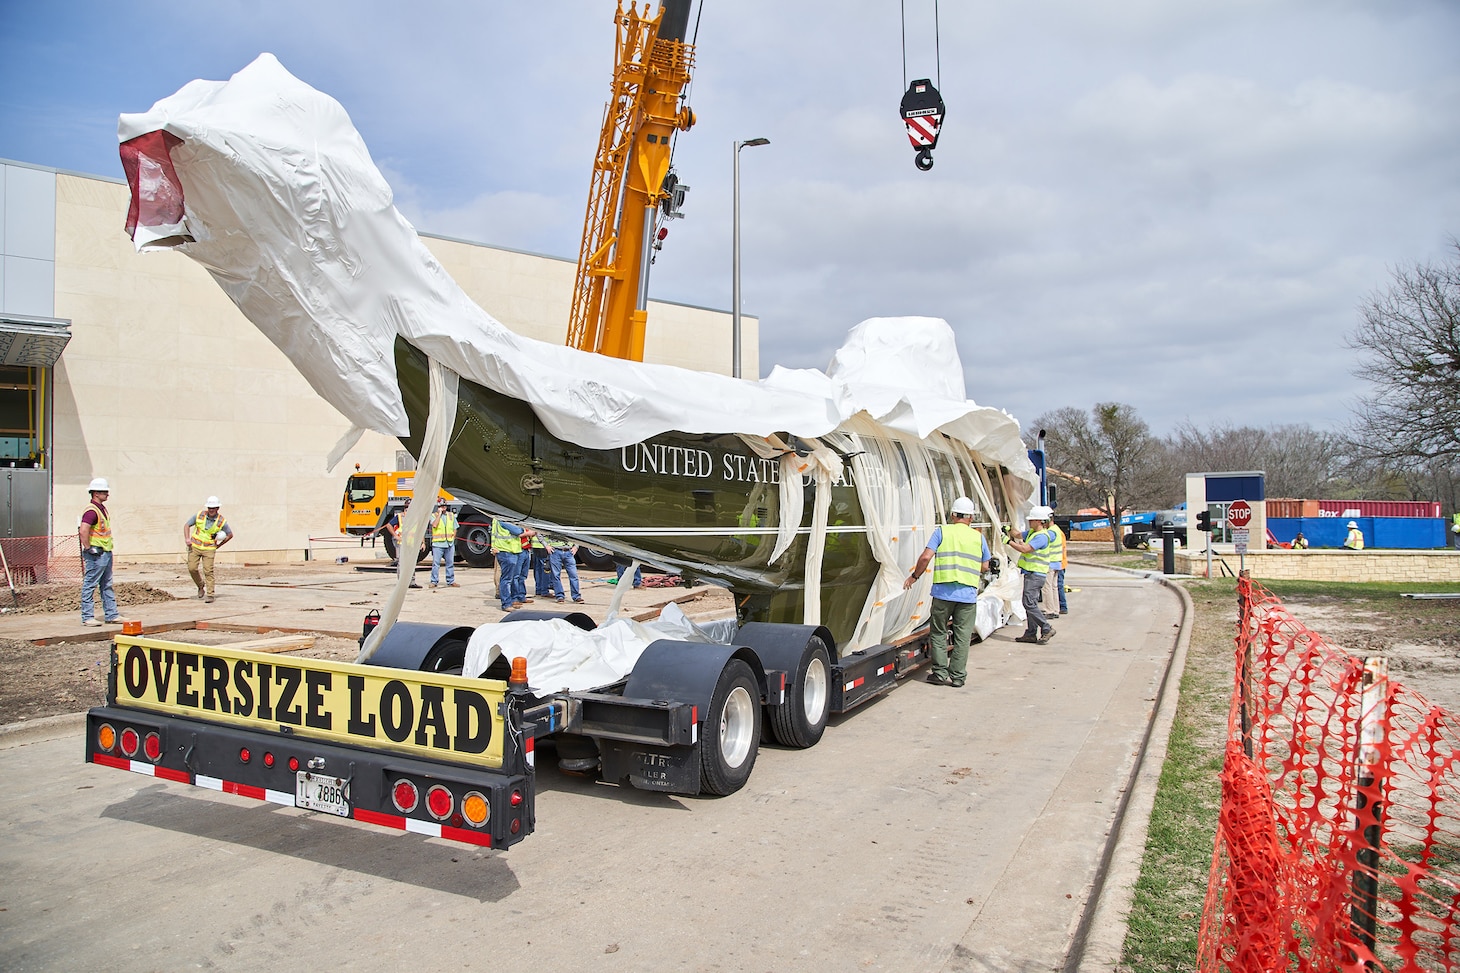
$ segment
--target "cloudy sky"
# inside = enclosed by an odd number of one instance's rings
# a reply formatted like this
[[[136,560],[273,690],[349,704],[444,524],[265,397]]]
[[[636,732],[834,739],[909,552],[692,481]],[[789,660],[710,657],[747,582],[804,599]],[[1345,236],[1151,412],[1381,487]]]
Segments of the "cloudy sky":
[[[942,316],[957,331],[970,397],[1029,421],[1048,409],[1114,400],[1132,404],[1159,434],[1180,422],[1338,426],[1363,388],[1345,340],[1362,300],[1405,264],[1446,259],[1460,223],[1460,6],[1452,0],[943,0],[935,38],[932,0],[704,0],[691,102],[700,122],[677,141],[676,169],[693,190],[650,280],[653,297],[719,308],[730,307],[732,142],[767,136],[770,146],[742,150],[742,283],[745,312],[761,317],[761,366],[824,367],[850,327],[870,315]],[[269,50],[294,74],[343,103],[395,190],[399,207],[421,230],[570,258],[575,254],[612,59],[614,0],[377,3],[369,0],[65,3],[0,1],[0,158],[119,178],[115,116],[145,109],[194,78],[224,79]],[[897,111],[908,78],[936,77],[949,111],[931,172],[918,172]],[[906,8],[907,64],[904,75],[901,6]]]

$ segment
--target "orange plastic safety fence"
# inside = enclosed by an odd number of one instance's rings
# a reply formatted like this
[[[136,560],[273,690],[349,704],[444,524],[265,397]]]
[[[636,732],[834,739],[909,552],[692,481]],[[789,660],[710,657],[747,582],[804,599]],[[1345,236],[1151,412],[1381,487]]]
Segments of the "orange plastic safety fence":
[[[1199,970],[1243,973],[1282,971],[1460,971],[1460,726],[1455,717],[1386,675],[1383,660],[1358,660],[1338,651],[1291,616],[1277,597],[1244,577],[1237,588],[1242,607],[1236,642],[1236,683],[1230,711],[1221,805],[1209,888],[1199,936]]]
[[[0,564],[0,583],[9,586],[35,585],[53,583],[80,584],[83,572],[77,535],[72,535],[0,538],[0,549],[4,556]]]

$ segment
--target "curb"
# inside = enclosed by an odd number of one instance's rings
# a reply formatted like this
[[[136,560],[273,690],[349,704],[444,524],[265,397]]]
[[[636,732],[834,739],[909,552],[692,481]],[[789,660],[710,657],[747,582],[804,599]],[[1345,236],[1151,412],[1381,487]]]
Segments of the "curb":
[[[79,712],[0,725],[0,750],[58,738],[74,731],[80,731],[85,724],[86,712]]]
[[[1066,973],[1103,973],[1117,968],[1122,957],[1128,919],[1142,867],[1151,813],[1180,696],[1180,688],[1194,620],[1194,604],[1185,588],[1159,573],[1115,568],[1156,580],[1177,594],[1182,606],[1182,618],[1171,657],[1158,689],[1156,707],[1139,750],[1115,822],[1107,842],[1090,901],[1076,931],[1062,971]]]

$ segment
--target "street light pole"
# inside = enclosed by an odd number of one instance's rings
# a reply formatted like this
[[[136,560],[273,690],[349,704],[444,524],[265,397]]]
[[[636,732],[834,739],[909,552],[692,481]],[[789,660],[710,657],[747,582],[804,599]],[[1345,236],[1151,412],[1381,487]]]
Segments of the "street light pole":
[[[754,138],[749,140],[733,142],[733,151],[732,278],[732,375],[737,378],[742,377],[741,356],[741,308],[740,285],[740,177],[739,154],[740,149],[747,146],[760,146],[769,144],[769,138]]]

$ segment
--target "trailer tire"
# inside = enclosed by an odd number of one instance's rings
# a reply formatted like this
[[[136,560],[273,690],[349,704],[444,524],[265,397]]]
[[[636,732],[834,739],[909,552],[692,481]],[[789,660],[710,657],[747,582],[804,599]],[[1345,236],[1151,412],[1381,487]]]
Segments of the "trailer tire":
[[[609,552],[580,544],[577,555],[577,559],[587,570],[604,571],[613,570],[615,566],[614,556]]]
[[[422,662],[420,670],[455,675],[462,675],[468,640],[456,638],[441,639]]]
[[[478,523],[460,524],[457,545],[457,553],[467,565],[473,568],[489,568],[493,566],[495,557],[491,547],[490,525]]]
[[[826,727],[830,709],[830,655],[821,637],[813,636],[808,642],[794,673],[792,685],[786,699],[778,705],[766,707],[773,736],[781,745],[801,749],[812,747],[820,740]]]
[[[740,789],[750,777],[756,759],[761,730],[760,688],[753,670],[745,661],[731,658],[721,671],[702,730],[701,751],[702,759],[701,790],[714,795],[728,795]]]

